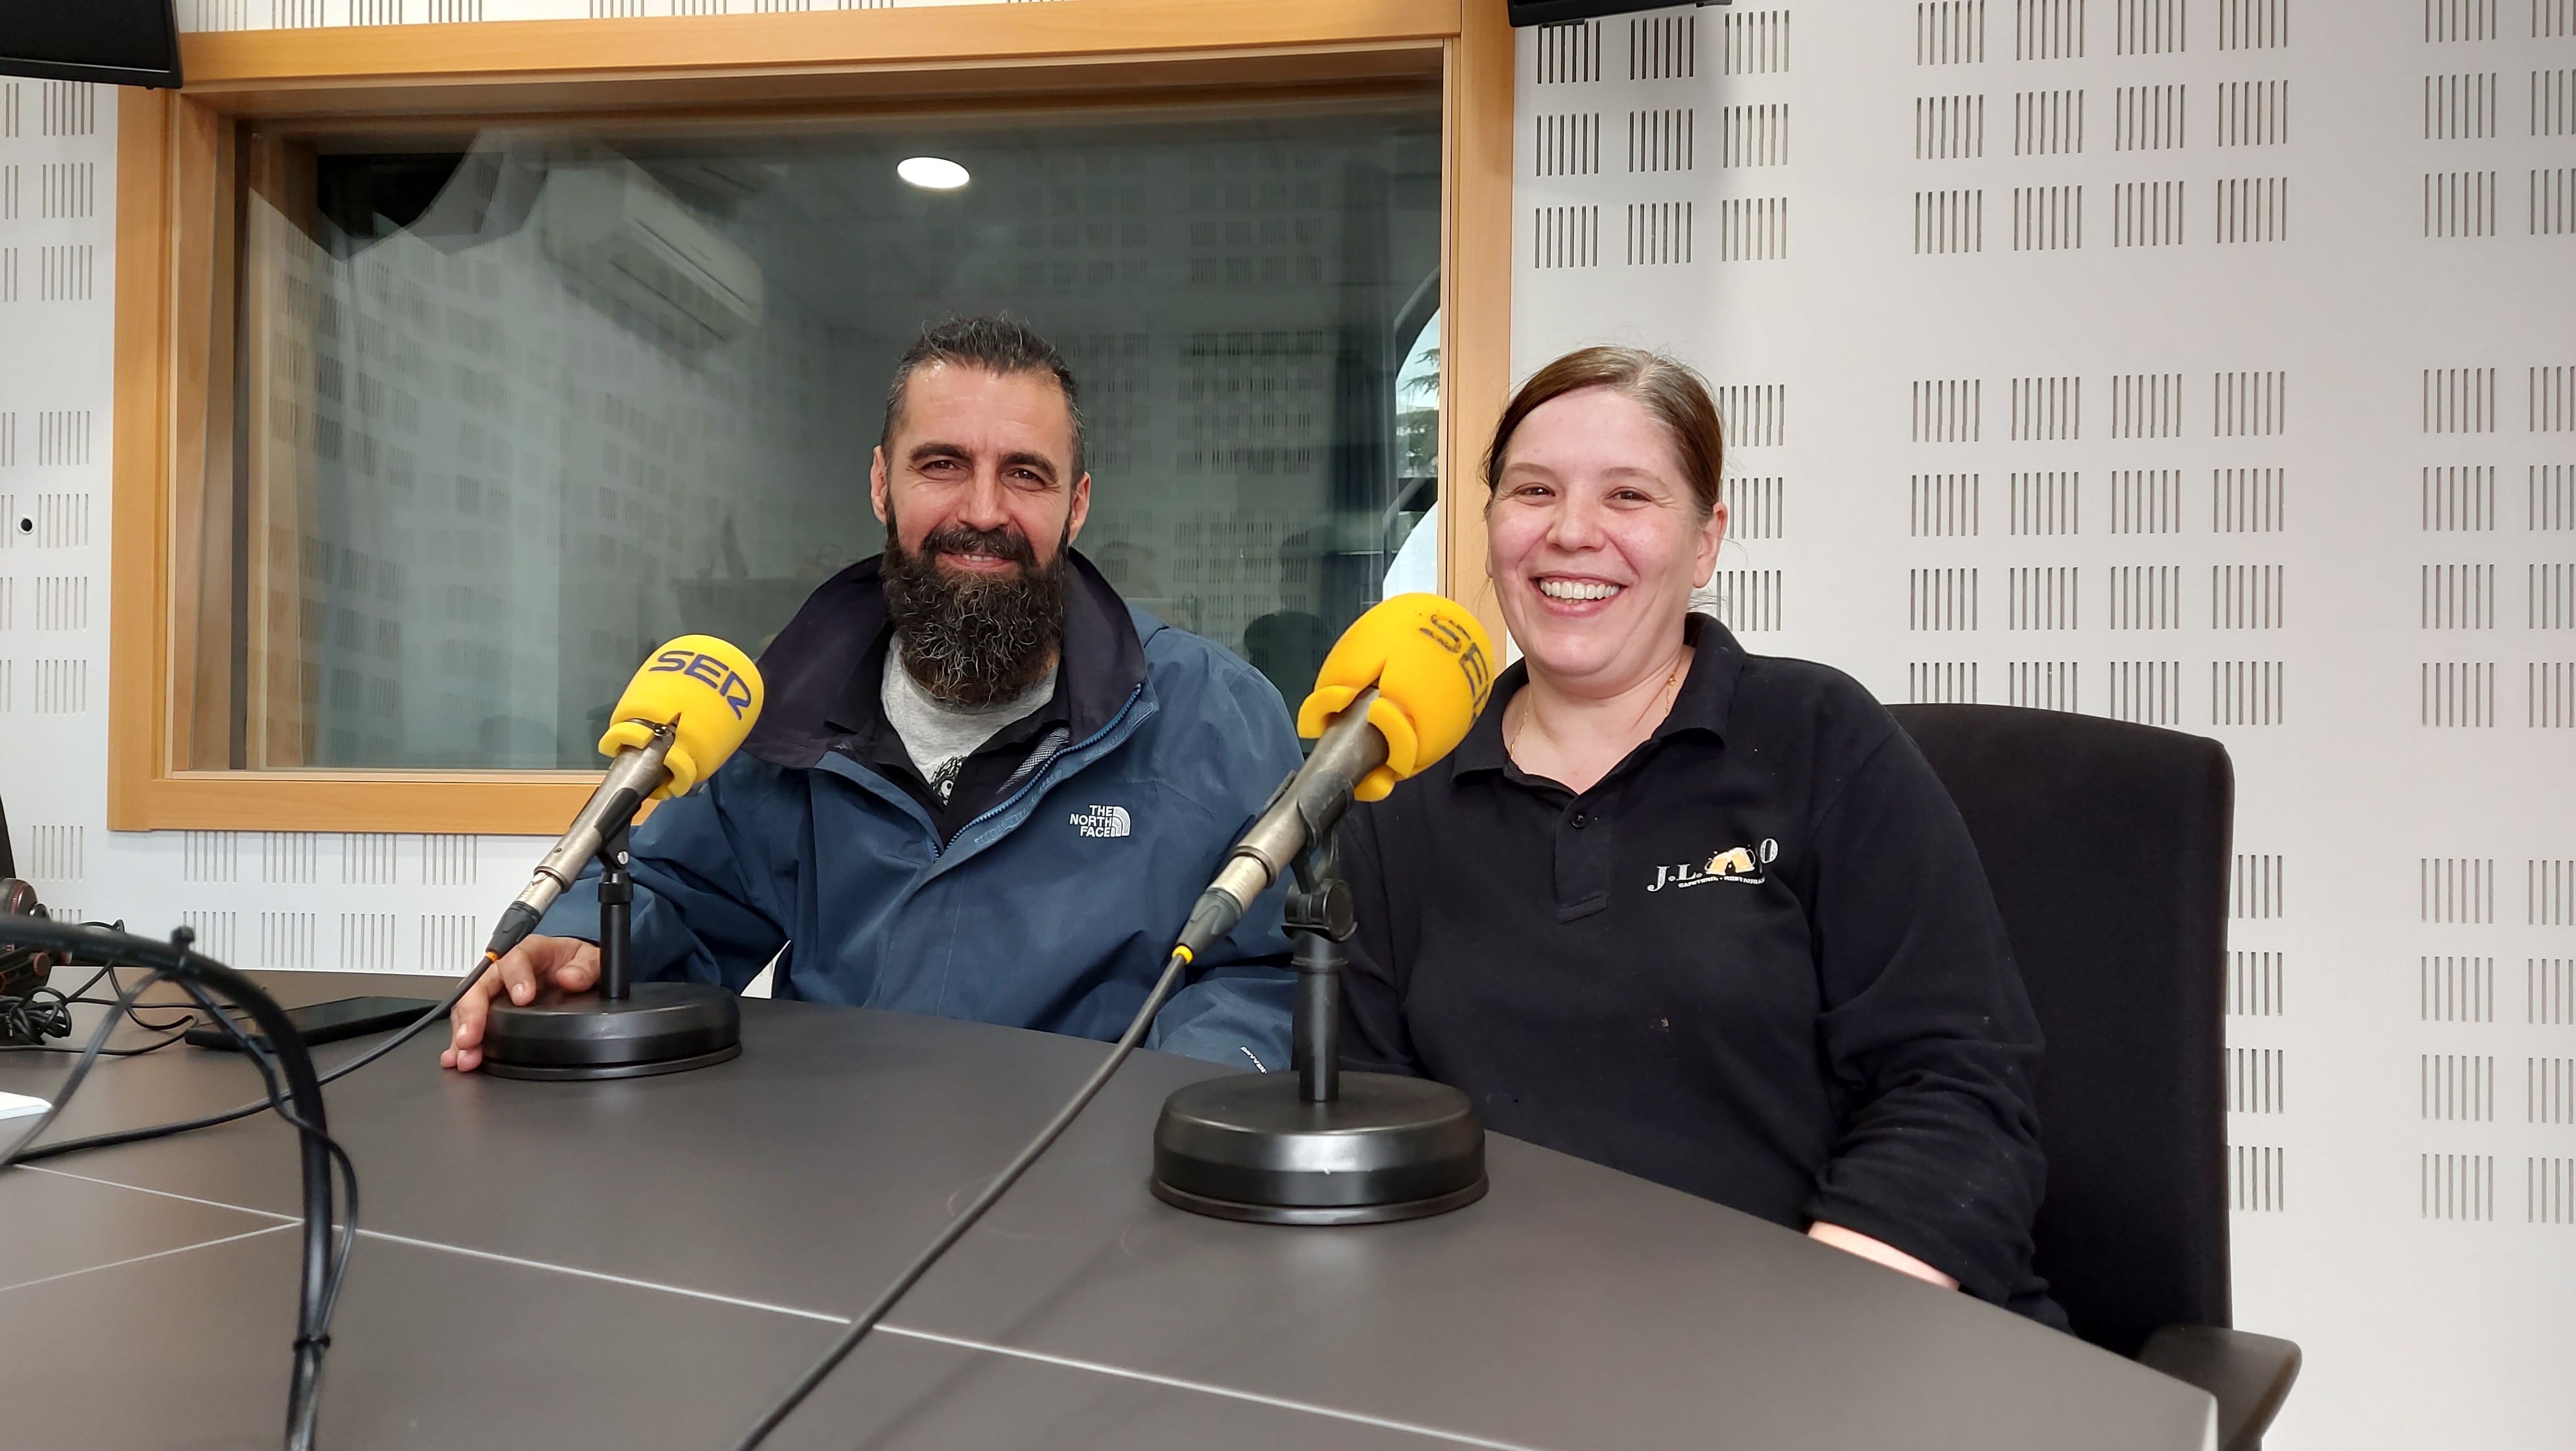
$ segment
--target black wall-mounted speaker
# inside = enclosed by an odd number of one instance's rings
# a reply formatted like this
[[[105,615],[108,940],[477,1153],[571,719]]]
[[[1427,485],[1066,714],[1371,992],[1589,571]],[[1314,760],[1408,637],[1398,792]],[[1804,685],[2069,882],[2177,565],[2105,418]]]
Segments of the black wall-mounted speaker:
[[[1651,10],[1678,8],[1666,0],[1662,4],[1651,0],[1508,0],[1509,22],[1514,27],[1539,26]],[[1733,0],[1694,0],[1699,7],[1731,4]]]
[[[174,89],[183,83],[173,0],[0,0],[0,74]]]

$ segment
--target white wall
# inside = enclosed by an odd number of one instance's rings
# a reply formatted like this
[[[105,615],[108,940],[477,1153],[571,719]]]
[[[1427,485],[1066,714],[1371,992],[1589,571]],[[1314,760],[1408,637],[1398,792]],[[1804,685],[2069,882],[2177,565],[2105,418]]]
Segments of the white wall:
[[[2565,1003],[2576,938],[2576,699],[2576,217],[2562,200],[2575,177],[2576,6],[2565,0],[2005,0],[1774,5],[1746,3],[1522,36],[1514,366],[1523,373],[1574,344],[1607,338],[1675,349],[1730,389],[1738,502],[1776,510],[1779,528],[1743,531],[1721,562],[1748,645],[1850,667],[1885,698],[2069,705],[2220,737],[2240,775],[2231,1102],[2239,1324],[2300,1339],[2309,1366],[2274,1445],[2564,1447],[2576,1440],[2566,1308],[2576,1297],[2576,1022]],[[2081,116],[2081,149],[2042,151],[2050,105]],[[2471,412],[2445,402],[2466,377]]]
[[[1887,697],[2066,702],[2219,736],[2238,761],[2237,1263],[2239,1323],[2301,1340],[2309,1367],[2274,1446],[2564,1448],[2576,1434],[2565,1378],[2576,1292],[2576,825],[2576,297],[2576,219],[2557,209],[2576,168],[2575,76],[2576,0],[1964,0],[1746,4],[1521,37],[1515,369],[1597,337],[1673,347],[1730,389],[1740,530],[1724,564],[1749,645],[1842,663]],[[107,833],[103,828],[113,97],[29,81],[0,88],[0,784],[22,860],[51,901],[160,931],[185,915],[243,964],[454,971],[537,848],[526,839]],[[721,10],[720,0],[182,0],[196,27]],[[2016,150],[2017,97],[2056,91],[2083,114],[2082,150]],[[2426,77],[2490,77],[2464,128],[2428,114]],[[1982,145],[1917,123],[1929,97],[1982,98]],[[2478,492],[2462,529],[2426,500],[2464,477]],[[1919,63],[1975,35],[1982,59]],[[2153,124],[2168,86],[2180,135]]]
[[[0,787],[20,868],[52,908],[160,933],[186,921],[212,955],[245,965],[455,973],[489,931],[496,884],[520,881],[537,848],[526,840],[304,833],[108,833],[105,811],[116,96],[108,89],[33,80],[0,80]]]

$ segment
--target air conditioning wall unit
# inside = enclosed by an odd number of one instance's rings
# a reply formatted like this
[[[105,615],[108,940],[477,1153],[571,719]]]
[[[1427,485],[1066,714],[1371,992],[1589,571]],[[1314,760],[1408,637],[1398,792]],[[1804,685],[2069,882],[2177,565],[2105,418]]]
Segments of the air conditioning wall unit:
[[[760,324],[764,305],[763,273],[753,257],[720,235],[636,164],[618,156],[585,160],[553,169],[539,206],[540,245],[570,273],[685,344],[704,346],[737,338]]]

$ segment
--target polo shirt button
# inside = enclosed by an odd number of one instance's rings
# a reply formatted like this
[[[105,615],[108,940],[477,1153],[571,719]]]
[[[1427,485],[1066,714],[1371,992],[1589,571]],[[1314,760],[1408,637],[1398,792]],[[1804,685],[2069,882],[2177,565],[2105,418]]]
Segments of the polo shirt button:
[[[1577,812],[1571,818],[1571,826],[1579,830],[1586,825],[1587,817],[1585,813]]]

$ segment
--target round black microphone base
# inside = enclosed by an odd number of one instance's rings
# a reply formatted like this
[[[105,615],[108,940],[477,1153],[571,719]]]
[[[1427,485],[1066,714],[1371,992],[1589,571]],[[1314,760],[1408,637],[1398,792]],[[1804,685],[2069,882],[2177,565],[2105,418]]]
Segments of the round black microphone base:
[[[490,1009],[483,1041],[483,1070],[498,1077],[538,1080],[586,1080],[649,1076],[684,1071],[729,1060],[740,1055],[740,1011],[737,999],[725,989],[707,983],[634,983],[627,998],[610,1000],[596,991],[568,994],[548,985],[525,1007],[496,998]]]
[[[1465,1093],[1421,1079],[1357,1072],[1340,1073],[1337,1096],[1325,1102],[1305,1101],[1296,1071],[1208,1079],[1180,1089],[1168,1098],[1155,1131],[1153,1192],[1160,1200],[1196,1213],[1249,1222],[1314,1225],[1376,1223],[1430,1216],[1472,1204],[1486,1193],[1483,1130]]]

